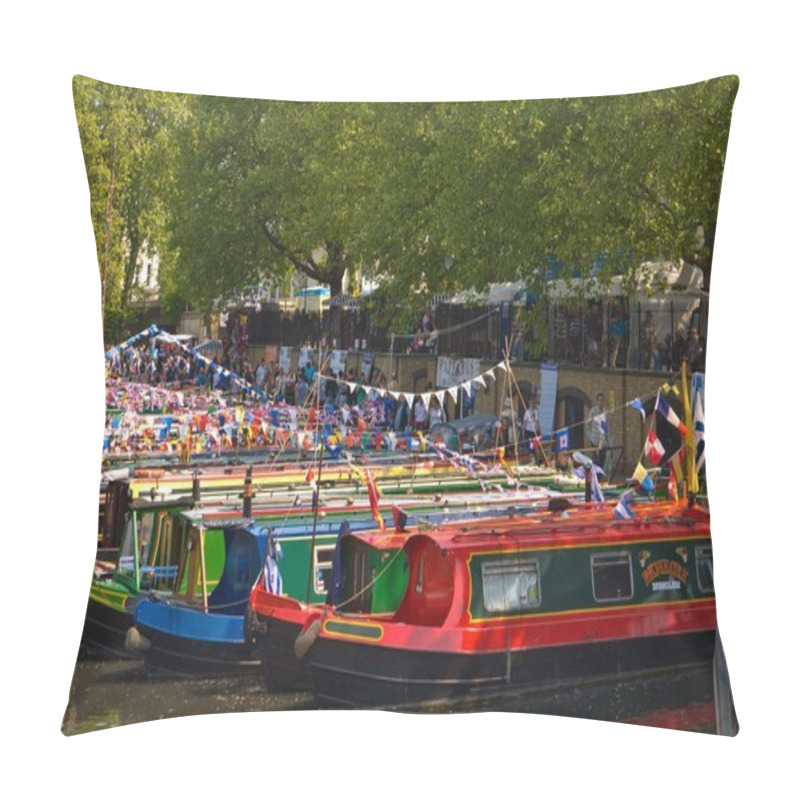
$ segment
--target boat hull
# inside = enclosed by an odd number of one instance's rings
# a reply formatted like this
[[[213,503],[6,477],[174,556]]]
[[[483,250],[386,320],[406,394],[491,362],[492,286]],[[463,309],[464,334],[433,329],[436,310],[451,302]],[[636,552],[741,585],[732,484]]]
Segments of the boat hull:
[[[252,642],[254,655],[259,661],[266,681],[272,688],[306,690],[310,689],[312,685],[308,662],[298,658],[295,652],[295,643],[302,630],[301,624],[272,616],[268,617],[250,610],[245,623],[245,636]]]
[[[144,600],[139,604],[135,618],[136,629],[144,640],[140,645],[147,666],[172,673],[186,675],[225,674],[255,667],[258,663],[253,654],[252,646],[244,639],[243,615],[234,615],[205,613],[199,609],[148,600]]]
[[[491,653],[462,653],[421,651],[374,646],[319,637],[307,655],[315,693],[320,701],[328,704],[368,708],[404,708],[516,690],[538,689],[550,691],[569,686],[576,689],[626,683],[674,668],[708,665],[709,671],[714,652],[715,631],[678,634]],[[587,709],[581,707],[580,716],[586,716]]]
[[[104,600],[91,596],[88,602],[81,644],[87,654],[115,658],[141,658],[139,654],[128,651],[125,646],[126,635],[133,623],[133,604],[121,600],[113,605]]]

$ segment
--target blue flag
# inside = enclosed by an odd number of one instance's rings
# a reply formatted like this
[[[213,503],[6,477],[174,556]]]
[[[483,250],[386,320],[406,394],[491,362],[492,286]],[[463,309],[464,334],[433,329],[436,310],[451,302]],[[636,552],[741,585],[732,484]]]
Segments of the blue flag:
[[[643,421],[645,420],[646,414],[643,404],[639,398],[634,398],[630,403],[631,407],[637,410],[641,413]]]
[[[633,519],[634,515],[630,505],[631,492],[625,492],[621,497],[614,510],[614,514],[617,518],[627,520]]]

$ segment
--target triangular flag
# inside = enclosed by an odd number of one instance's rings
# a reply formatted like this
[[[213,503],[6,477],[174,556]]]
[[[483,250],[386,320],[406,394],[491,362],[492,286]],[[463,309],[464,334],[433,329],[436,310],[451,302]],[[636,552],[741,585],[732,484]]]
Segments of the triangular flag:
[[[644,406],[639,398],[634,398],[629,405],[633,408],[637,410],[641,413],[643,421],[646,417],[646,412]]]
[[[444,403],[444,398],[446,393],[443,389],[434,393],[441,407]]]
[[[497,368],[492,368],[487,371],[486,375],[492,379],[492,380],[496,380],[495,369]]]
[[[424,393],[419,395],[423,403],[426,410],[428,410],[431,398],[431,393]]]
[[[504,371],[504,372],[507,371],[507,367],[505,363],[506,362],[499,362],[496,368],[496,369],[500,369]]]
[[[476,383],[480,384],[483,388],[486,388],[486,384],[484,379],[482,375],[480,375],[473,379],[472,378],[472,383]]]
[[[450,395],[455,403],[458,399],[458,394],[459,386],[448,387],[447,391]]]

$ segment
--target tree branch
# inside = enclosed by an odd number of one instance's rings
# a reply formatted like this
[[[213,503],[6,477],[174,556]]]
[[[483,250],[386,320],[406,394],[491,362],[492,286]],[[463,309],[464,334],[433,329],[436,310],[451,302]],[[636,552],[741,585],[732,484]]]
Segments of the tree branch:
[[[277,251],[286,257],[297,269],[318,281],[323,282],[322,274],[318,266],[312,259],[304,258],[297,254],[292,252],[279,238],[269,222],[262,220],[262,229],[267,239]]]

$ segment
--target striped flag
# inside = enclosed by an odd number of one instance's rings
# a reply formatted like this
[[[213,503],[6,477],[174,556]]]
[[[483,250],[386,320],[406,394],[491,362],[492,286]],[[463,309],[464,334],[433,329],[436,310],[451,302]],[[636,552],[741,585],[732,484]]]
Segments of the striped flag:
[[[649,494],[654,490],[654,485],[644,466],[640,462],[636,468],[633,475],[633,479],[638,482],[645,492]]]
[[[632,494],[629,490],[622,495],[614,509],[614,514],[617,518],[625,520],[630,520],[634,518],[634,515],[630,505],[630,499]]]
[[[594,502],[604,502],[604,497],[598,478],[598,473],[597,468],[592,468],[591,473],[591,497]]]
[[[696,468],[699,472],[703,466],[705,457],[704,448],[705,444],[704,439],[705,428],[704,419],[704,411],[701,396],[698,391],[695,398],[694,419],[694,434],[696,449]]]
[[[658,412],[684,436],[686,435],[687,429],[670,405],[666,398],[659,394],[657,405]]]
[[[645,455],[647,456],[653,465],[658,465],[665,454],[665,450],[652,427],[648,433],[647,439],[644,446]]]

